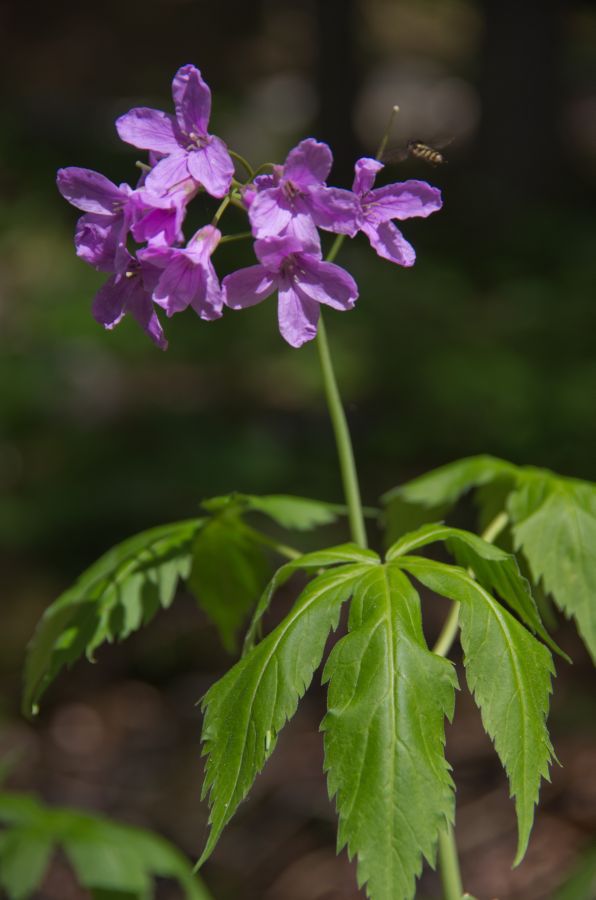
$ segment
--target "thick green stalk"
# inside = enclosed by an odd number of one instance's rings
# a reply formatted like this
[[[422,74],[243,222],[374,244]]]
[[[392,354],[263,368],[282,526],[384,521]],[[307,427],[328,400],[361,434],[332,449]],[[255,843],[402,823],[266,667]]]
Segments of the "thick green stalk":
[[[364,548],[368,545],[359,486],[350,434],[333,367],[324,323],[321,316],[318,326],[317,343],[327,404],[336,441],[345,498],[347,506],[351,535],[355,543]]]

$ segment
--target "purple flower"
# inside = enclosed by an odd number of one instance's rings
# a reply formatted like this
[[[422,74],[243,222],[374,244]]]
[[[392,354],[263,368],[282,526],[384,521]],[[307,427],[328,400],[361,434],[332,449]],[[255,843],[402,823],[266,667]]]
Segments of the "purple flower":
[[[154,193],[162,194],[190,177],[211,195],[218,198],[225,196],[229,191],[234,170],[234,166],[225,144],[221,139],[207,132],[211,109],[211,94],[198,69],[192,65],[186,65],[179,69],[173,80],[172,91],[175,108],[175,117],[161,111],[148,108],[134,108],[117,120],[116,125],[118,133],[122,140],[136,147],[164,154],[147,176],[146,185]]]
[[[412,266],[415,261],[415,251],[391,220],[393,219],[404,220],[413,217],[426,217],[442,207],[441,192],[423,181],[413,180],[392,184],[373,190],[374,179],[384,164],[372,158],[361,158],[356,162],[353,190],[360,200],[360,230],[364,232],[378,255],[402,266]]]
[[[345,270],[334,264],[322,261],[319,246],[306,246],[291,235],[264,238],[255,242],[255,252],[261,264],[239,270],[223,278],[224,303],[232,309],[241,309],[259,303],[276,290],[278,291],[278,316],[280,333],[292,347],[299,347],[316,336],[321,302],[338,310],[352,309],[358,295],[358,289],[354,280]]]
[[[156,266],[162,271],[152,294],[153,301],[166,310],[168,317],[191,306],[203,320],[212,320],[222,316],[223,296],[217,276],[210,258],[221,238],[221,232],[210,224],[198,230],[185,248],[175,248],[155,244],[138,253],[141,260]]]
[[[94,298],[92,310],[94,318],[107,329],[112,329],[129,313],[134,317],[155,344],[161,349],[167,349],[167,343],[160,323],[154,309],[151,296],[160,274],[158,269],[146,262],[137,260],[127,253],[127,264],[125,269],[113,275],[100,289]]]
[[[181,227],[185,214],[185,206],[189,194],[178,192],[166,198],[156,197],[143,188],[134,190],[125,184],[118,186],[99,173],[83,168],[69,167],[58,171],[57,182],[60,193],[73,205],[87,213],[78,220],[75,235],[76,254],[85,261],[99,270],[114,272],[126,268],[129,256],[126,247],[127,236],[130,229],[136,241],[145,241],[160,236],[165,242],[172,243],[182,239]]]
[[[276,166],[272,177],[255,182],[256,193],[249,193],[248,198],[249,217],[255,237],[260,238],[288,233],[310,243],[313,235],[313,225],[333,232],[354,235],[358,230],[358,201],[350,191],[326,187],[325,182],[332,165],[332,155],[328,146],[311,138],[303,141],[289,153],[283,166]]]

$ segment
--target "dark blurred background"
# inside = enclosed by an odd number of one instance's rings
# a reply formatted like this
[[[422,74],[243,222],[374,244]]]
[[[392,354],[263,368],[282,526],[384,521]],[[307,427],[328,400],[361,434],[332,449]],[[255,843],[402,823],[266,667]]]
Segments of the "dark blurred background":
[[[354,159],[374,153],[393,103],[401,108],[389,147],[399,149],[414,138],[442,148],[448,164],[434,170],[415,160],[386,169],[386,181],[425,177],[444,191],[445,209],[428,220],[405,222],[403,230],[418,250],[417,266],[405,271],[377,258],[363,238],[346,243],[340,260],[360,282],[360,301],[351,315],[328,314],[327,324],[353,432],[365,502],[412,475],[461,456],[485,452],[596,480],[596,215],[596,3],[555,0],[253,0],[251,4],[155,0],[104,3],[3,4],[1,12],[0,243],[0,465],[3,613],[0,634],[0,748],[22,753],[10,784],[38,790],[51,802],[80,805],[158,829],[194,855],[204,840],[206,811],[200,803],[199,715],[194,703],[229,662],[190,599],[184,596],[140,635],[61,676],[33,726],[19,717],[20,675],[25,645],[42,610],[99,552],[138,529],[195,513],[201,498],[234,489],[258,493],[288,492],[341,500],[334,446],[323,402],[315,347],[292,351],[278,336],[273,301],[207,325],[188,312],[165,323],[171,348],[162,355],[129,320],[108,335],[90,318],[91,297],[105,278],[76,259],[71,240],[77,213],[56,194],[55,170],[68,164],[98,169],[116,182],[136,180],[139,152],[118,142],[113,120],[135,104],[170,109],[170,80],[180,64],[195,62],[214,91],[212,130],[252,161],[283,160],[289,148],[309,134],[330,142],[336,160],[330,183],[350,187]],[[560,639],[576,663],[559,674],[552,718],[556,750],[565,767],[554,772],[526,862],[513,874],[514,823],[505,783],[469,698],[463,691],[448,745],[460,791],[458,817],[466,887],[480,899],[548,898],[581,861],[596,825],[594,714],[588,658],[568,627]],[[333,814],[320,773],[322,693],[314,688],[205,872],[217,899],[306,900],[361,897],[345,855],[335,860]],[[58,860],[40,898],[82,897]],[[233,244],[219,251],[220,274],[252,261],[250,248]],[[419,897],[440,897],[436,876],[425,874]],[[344,531],[330,529],[324,540],[344,539]]]

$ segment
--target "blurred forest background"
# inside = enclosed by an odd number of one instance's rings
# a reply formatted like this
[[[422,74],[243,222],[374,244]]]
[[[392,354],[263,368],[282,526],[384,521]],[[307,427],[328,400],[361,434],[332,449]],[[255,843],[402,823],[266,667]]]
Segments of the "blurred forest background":
[[[0,535],[3,581],[0,638],[0,754],[19,751],[10,786],[37,790],[50,802],[81,806],[158,829],[195,856],[205,838],[206,808],[200,801],[199,697],[230,662],[191,599],[183,596],[142,634],[61,676],[33,725],[18,715],[24,648],[43,609],[102,551],[135,531],[196,513],[201,498],[235,489],[257,493],[287,492],[339,501],[341,493],[314,346],[294,352],[279,338],[272,302],[207,325],[188,312],[165,323],[171,348],[162,355],[128,319],[109,335],[90,318],[91,297],[105,279],[75,257],[71,239],[77,214],[55,191],[55,170],[70,164],[99,170],[116,182],[136,180],[138,152],[118,141],[113,120],[135,104],[170,109],[170,80],[180,64],[195,62],[214,91],[212,130],[252,161],[283,160],[289,148],[309,134],[330,143],[337,161],[329,183],[350,187],[354,159],[374,152],[394,102],[401,108],[390,145],[399,149],[411,138],[445,146],[447,165],[433,170],[411,161],[387,171],[387,179],[425,178],[444,190],[445,209],[425,222],[408,221],[402,229],[419,254],[415,268],[403,271],[377,258],[363,238],[346,243],[340,260],[360,282],[360,301],[351,315],[328,313],[327,324],[353,432],[365,502],[413,475],[461,456],[484,452],[596,481],[596,3],[556,0],[260,0],[220,3],[172,0],[86,4],[67,1],[37,6],[12,3],[2,5],[0,205]],[[515,833],[506,784],[470,699],[463,691],[447,744],[459,786],[458,818],[466,888],[483,900],[546,900],[581,862],[596,827],[596,751],[592,669],[571,628],[562,624],[559,640],[575,660],[573,669],[560,664],[552,717],[555,748],[565,768],[554,771],[525,864],[511,873]],[[334,815],[321,773],[320,721],[325,695],[315,686],[204,872],[217,900],[347,900],[362,897],[344,853],[336,860]],[[63,862],[56,860],[40,898],[82,898]],[[220,273],[251,262],[250,248],[230,245],[218,257]],[[440,897],[437,877],[426,873],[419,897]],[[345,531],[330,529],[324,540],[344,539]]]

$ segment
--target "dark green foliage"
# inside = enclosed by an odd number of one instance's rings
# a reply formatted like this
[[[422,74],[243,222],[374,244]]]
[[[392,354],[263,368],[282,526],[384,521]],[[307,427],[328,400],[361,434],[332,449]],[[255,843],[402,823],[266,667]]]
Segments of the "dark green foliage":
[[[61,595],[46,611],[39,624],[29,647],[25,672],[24,707],[26,713],[36,712],[39,699],[64,665],[70,664],[84,654],[91,660],[96,649],[105,641],[124,638],[148,622],[160,607],[167,607],[172,602],[179,578],[186,578],[190,570],[190,554],[192,543],[204,520],[195,519],[158,527],[137,535],[112,548],[82,575],[74,586]]]
[[[467,490],[477,489],[476,498],[480,504],[483,524],[500,511],[506,511],[514,548],[522,553],[534,583],[543,586],[566,616],[574,618],[579,632],[592,656],[596,661],[596,484],[563,477],[547,470],[530,467],[518,467],[502,460],[482,456],[457,461],[420,477],[386,494],[384,498],[389,539],[395,539],[405,509],[411,508],[419,517],[426,507],[426,521],[434,520],[437,506],[447,512]]]
[[[341,604],[351,597],[348,631],[331,652],[322,679],[329,682],[328,711],[322,724],[330,794],[335,796],[340,820],[338,843],[358,858],[359,880],[373,900],[411,900],[424,857],[433,864],[438,834],[453,817],[453,787],[444,753],[444,718],[452,717],[456,680],[452,664],[429,650],[424,639],[418,595],[405,573],[409,573],[441,595],[460,602],[467,678],[480,708],[486,728],[507,771],[520,825],[517,862],[524,856],[541,778],[547,776],[552,752],[545,725],[553,666],[550,650],[533,635],[532,629],[548,640],[529,589],[512,556],[469,533],[440,526],[429,526],[405,537],[391,548],[383,565],[375,554],[347,545],[308,555],[279,569],[258,606],[246,654],[205,696],[204,748],[208,757],[205,787],[211,806],[211,833],[201,860],[207,859],[223,829],[275,747],[276,735],[293,713],[321,659],[328,634],[337,624]],[[315,575],[281,624],[255,645],[256,625],[277,587],[299,568]],[[446,540],[449,548],[465,553],[470,571],[409,554],[435,540]],[[495,589],[523,621],[517,621],[493,594]]]
[[[28,900],[41,885],[52,854],[59,849],[64,853],[82,886],[90,890],[94,898],[148,900],[153,897],[153,878],[158,876],[176,879],[183,889],[186,900],[211,900],[209,894],[182,854],[162,838],[144,830],[114,823],[106,819],[66,809],[47,808],[31,796],[7,792],[0,795],[0,883],[10,900]]]

